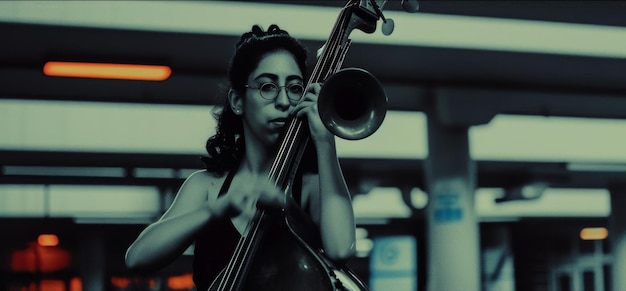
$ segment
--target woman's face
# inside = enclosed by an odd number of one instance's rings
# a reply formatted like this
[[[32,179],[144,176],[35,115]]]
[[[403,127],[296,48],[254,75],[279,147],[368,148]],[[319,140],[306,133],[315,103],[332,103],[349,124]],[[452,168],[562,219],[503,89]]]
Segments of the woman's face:
[[[289,99],[284,86],[292,84],[303,84],[303,78],[297,63],[292,54],[283,50],[269,53],[262,58],[257,67],[249,76],[247,82],[247,86],[255,88],[246,88],[245,97],[241,101],[242,116],[243,116],[244,131],[248,131],[246,138],[256,138],[264,144],[268,146],[275,143],[287,119],[297,102]],[[280,87],[278,94],[275,99],[269,100],[262,97],[259,89],[255,89],[266,83],[272,83]]]

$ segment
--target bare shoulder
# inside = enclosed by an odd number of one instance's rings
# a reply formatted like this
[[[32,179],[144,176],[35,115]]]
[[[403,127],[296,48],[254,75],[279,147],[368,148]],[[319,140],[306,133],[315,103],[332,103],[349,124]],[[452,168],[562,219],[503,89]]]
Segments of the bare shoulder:
[[[212,201],[216,197],[225,175],[220,175],[209,172],[205,170],[201,170],[194,172],[187,177],[179,189],[173,202],[168,210],[163,217],[166,217],[175,215],[189,211],[190,209],[194,209],[202,205],[208,201]]]
[[[226,175],[220,175],[204,170],[200,170],[195,172],[194,172],[188,176],[180,188],[176,199],[180,200],[183,199],[190,203],[197,203],[209,199],[216,194]]]
[[[181,186],[181,191],[190,188],[194,190],[194,192],[200,190],[205,193],[209,192],[213,192],[216,187],[219,187],[222,183],[225,177],[222,173],[222,175],[207,171],[208,170],[198,170],[189,175],[186,179],[182,187]]]
[[[202,183],[200,184],[213,183],[223,180],[223,179],[225,175],[221,175],[205,170],[199,170],[192,173],[186,178],[185,183]]]

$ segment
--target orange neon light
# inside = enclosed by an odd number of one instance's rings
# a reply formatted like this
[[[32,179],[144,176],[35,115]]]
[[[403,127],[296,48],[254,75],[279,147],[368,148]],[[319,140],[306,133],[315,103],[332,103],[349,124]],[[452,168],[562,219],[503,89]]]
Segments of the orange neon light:
[[[65,285],[64,281],[60,280],[43,279],[45,280],[41,280],[40,285],[38,290],[47,291],[58,291],[65,290]]]
[[[177,290],[187,290],[193,288],[194,285],[193,280],[193,275],[191,274],[181,274],[183,275],[173,276],[168,278],[168,282],[167,284],[170,289]]]
[[[69,284],[69,291],[82,291],[83,288],[82,283],[82,279],[79,277],[72,277]]]
[[[583,240],[603,240],[607,238],[608,236],[608,231],[606,228],[602,227],[596,227],[594,228],[585,228],[580,231],[580,238]]]
[[[111,280],[112,285],[118,288],[122,289],[126,289],[130,284],[130,280],[129,278],[117,277],[112,277]]]
[[[30,242],[27,248],[13,251],[11,255],[11,270],[18,272],[27,272],[36,273],[34,272],[48,273],[66,269],[70,267],[72,263],[72,254],[66,250],[53,246],[42,246],[36,242]]]
[[[40,246],[56,246],[59,244],[59,240],[57,236],[53,234],[42,234],[38,236],[37,241]]]
[[[125,64],[103,63],[71,62],[65,62],[51,61],[44,64],[43,71],[46,76],[65,77],[90,78],[107,79],[141,80],[148,81],[163,81],[169,78],[171,74],[171,70],[169,66],[149,65]]]

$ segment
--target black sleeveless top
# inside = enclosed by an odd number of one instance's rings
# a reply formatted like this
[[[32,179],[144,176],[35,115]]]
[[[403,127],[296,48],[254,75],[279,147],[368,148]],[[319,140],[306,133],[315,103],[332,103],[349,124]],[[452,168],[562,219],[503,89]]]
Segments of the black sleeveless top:
[[[223,219],[212,220],[201,229],[196,239],[194,250],[193,269],[193,280],[198,290],[207,290],[223,268],[225,268],[241,236],[228,217]],[[223,184],[218,195],[218,197],[226,193],[229,188],[236,171],[230,171]]]
[[[229,218],[224,219],[213,219],[202,228],[197,235],[194,247],[193,270],[193,280],[197,290],[208,290],[212,283],[226,266],[230,260],[239,240],[241,236]],[[306,166],[298,168],[294,177],[291,194],[293,199],[296,204],[301,205],[302,197],[302,177],[303,173],[313,170],[317,171],[317,163],[313,163],[314,167]],[[217,197],[226,194],[236,172],[237,167],[229,171]]]
[[[227,265],[241,236],[229,218],[212,220],[203,227],[197,235],[194,247],[193,270],[193,280],[197,290],[207,290],[218,275]],[[301,198],[302,176],[301,171],[294,180],[292,196],[296,202],[300,204]],[[218,198],[228,191],[236,171],[232,170],[228,174],[218,194]]]

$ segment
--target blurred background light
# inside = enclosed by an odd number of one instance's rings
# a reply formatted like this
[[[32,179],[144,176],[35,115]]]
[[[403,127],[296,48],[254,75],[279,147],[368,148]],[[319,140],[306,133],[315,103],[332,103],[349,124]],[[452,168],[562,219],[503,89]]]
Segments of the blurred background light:
[[[589,228],[585,228],[580,231],[580,238],[583,240],[603,240],[607,238],[609,233],[608,232],[607,228],[603,227],[591,227]]]
[[[57,246],[59,243],[59,239],[57,235],[51,234],[42,234],[38,236],[37,241],[40,246]]]
[[[171,74],[171,69],[166,66],[150,65],[128,64],[102,63],[74,62],[51,61],[44,63],[43,71],[46,76],[61,77],[90,78],[130,80],[153,81],[163,81],[168,79]]]

